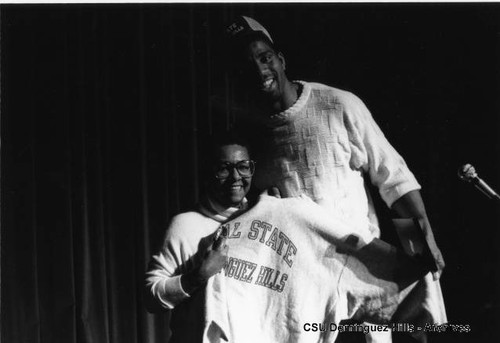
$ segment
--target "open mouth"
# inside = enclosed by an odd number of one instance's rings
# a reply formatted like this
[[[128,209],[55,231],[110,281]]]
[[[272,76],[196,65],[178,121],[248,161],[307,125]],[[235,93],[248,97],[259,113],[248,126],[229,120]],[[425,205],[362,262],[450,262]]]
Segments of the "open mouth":
[[[274,78],[270,78],[266,80],[262,83],[262,89],[263,91],[267,91],[271,90],[274,83]]]

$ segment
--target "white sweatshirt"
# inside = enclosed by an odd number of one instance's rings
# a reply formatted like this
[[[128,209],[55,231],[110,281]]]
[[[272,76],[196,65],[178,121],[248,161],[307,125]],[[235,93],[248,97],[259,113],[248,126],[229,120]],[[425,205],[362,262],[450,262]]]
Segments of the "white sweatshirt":
[[[259,162],[254,179],[254,184],[262,190],[274,186],[279,187],[283,198],[305,194],[324,207],[331,213],[359,227],[368,228],[375,236],[379,237],[379,229],[372,203],[365,189],[364,174],[378,188],[382,198],[389,207],[400,197],[410,191],[420,189],[420,186],[403,159],[388,141],[363,102],[355,94],[321,84],[297,81],[302,87],[302,91],[297,101],[285,111],[274,115],[267,121],[271,134],[271,141]]]
[[[214,233],[220,225],[234,215],[246,210],[247,203],[245,198],[239,208],[233,207],[226,208],[207,198],[202,201],[197,207],[197,211],[191,211],[180,214],[173,217],[166,232],[161,250],[153,256],[146,274],[146,288],[161,306],[166,309],[175,309],[172,313],[171,322],[172,338],[171,342],[186,342],[201,341],[204,315],[204,298],[202,289],[195,291],[191,296],[182,289],[181,282],[181,275],[186,273],[192,269],[195,260],[200,258],[198,253],[201,244],[210,244]]]
[[[387,254],[371,249],[373,237],[366,229],[354,227],[331,215],[307,197],[279,199],[262,195],[254,208],[223,225],[228,231],[229,262],[224,271],[210,279],[206,289],[206,317],[204,342],[222,342],[224,338],[231,342],[333,342],[338,333],[338,325],[341,320],[354,317],[359,320],[380,323],[398,319],[395,311],[401,308],[405,321],[425,320],[431,323],[441,323],[447,321],[440,292],[427,289],[428,283],[418,282],[416,274],[404,280],[398,278],[402,261],[394,252]],[[313,324],[327,327],[326,331],[312,331]],[[365,251],[364,258],[359,257],[361,251]]]

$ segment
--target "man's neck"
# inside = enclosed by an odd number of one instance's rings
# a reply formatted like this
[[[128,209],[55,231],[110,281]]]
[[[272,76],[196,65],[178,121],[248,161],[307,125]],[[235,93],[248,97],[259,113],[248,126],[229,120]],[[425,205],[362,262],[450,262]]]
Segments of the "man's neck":
[[[297,100],[299,96],[299,89],[298,85],[292,82],[288,81],[287,82],[284,87],[284,91],[282,97],[276,100],[272,101],[272,108],[275,114],[277,113],[285,111],[292,106]]]
[[[264,97],[260,94],[257,94],[256,97],[251,97],[248,99],[253,99],[253,102],[247,103],[248,111],[247,115],[254,120],[260,121],[265,120],[270,116],[287,110],[295,104],[300,96],[303,88],[297,83],[288,81],[285,86],[283,96],[278,99],[272,99]]]

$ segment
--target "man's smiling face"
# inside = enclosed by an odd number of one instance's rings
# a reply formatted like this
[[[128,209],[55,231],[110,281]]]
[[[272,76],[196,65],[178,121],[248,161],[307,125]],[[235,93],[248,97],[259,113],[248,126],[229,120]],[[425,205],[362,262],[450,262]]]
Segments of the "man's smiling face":
[[[249,43],[243,51],[243,55],[239,61],[239,68],[238,83],[248,90],[271,101],[278,101],[284,96],[284,87],[286,83],[285,65],[285,61],[284,57],[281,53],[277,53],[268,43],[262,40],[254,40]]]

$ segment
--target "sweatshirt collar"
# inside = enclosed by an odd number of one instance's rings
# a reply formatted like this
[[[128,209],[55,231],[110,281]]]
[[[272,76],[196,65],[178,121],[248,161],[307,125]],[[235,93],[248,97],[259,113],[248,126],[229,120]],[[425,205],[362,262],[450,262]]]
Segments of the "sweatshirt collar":
[[[289,108],[284,111],[271,115],[269,119],[269,125],[272,126],[280,125],[284,122],[290,120],[293,115],[294,115],[303,109],[309,98],[311,91],[311,87],[307,82],[301,81],[292,81],[299,85],[301,89],[301,93],[299,97],[293,105]]]
[[[236,207],[227,207],[222,205],[213,199],[208,196],[204,197],[198,206],[201,213],[221,223],[226,222],[237,214],[244,211],[248,208],[248,202],[245,197],[240,204]]]

